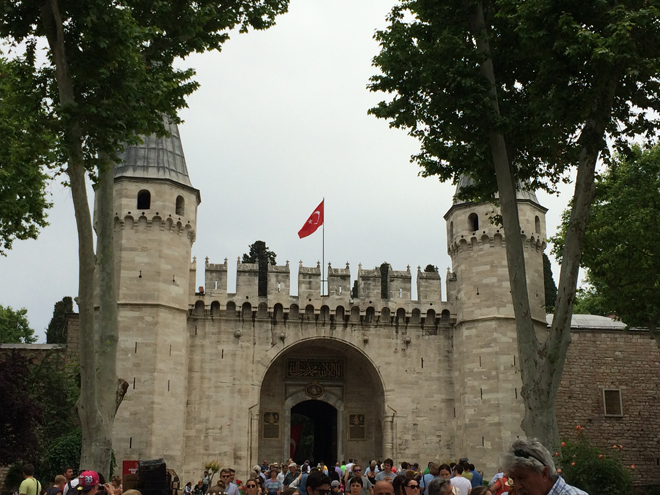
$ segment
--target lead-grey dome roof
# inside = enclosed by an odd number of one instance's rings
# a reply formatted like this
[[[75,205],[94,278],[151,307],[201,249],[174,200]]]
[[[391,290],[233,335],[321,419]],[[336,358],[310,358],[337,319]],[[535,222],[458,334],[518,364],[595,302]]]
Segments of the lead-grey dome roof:
[[[143,137],[143,144],[129,146],[121,156],[122,162],[115,166],[115,177],[128,177],[158,179],[168,179],[187,186],[192,187],[189,177],[179,133],[178,126],[165,117],[164,122],[166,130],[170,133],[170,137],[159,138],[154,134],[148,137]]]
[[[470,176],[462,175],[459,179],[456,189],[453,201],[454,205],[466,203],[468,202],[457,197],[461,189],[473,185],[473,180]],[[528,200],[532,201],[537,204],[539,204],[538,200],[534,191],[532,190],[524,190],[519,183],[517,193],[517,199],[522,200]],[[496,192],[496,199],[498,196]]]

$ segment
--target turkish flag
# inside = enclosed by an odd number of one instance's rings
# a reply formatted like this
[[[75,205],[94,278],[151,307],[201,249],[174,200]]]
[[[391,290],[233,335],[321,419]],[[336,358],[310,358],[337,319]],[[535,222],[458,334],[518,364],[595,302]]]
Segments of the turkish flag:
[[[324,201],[322,201],[310,216],[298,233],[300,239],[308,236],[312,234],[323,224],[324,218]]]
[[[290,458],[294,459],[297,449],[299,443],[302,430],[302,423],[297,424],[291,427],[290,438]]]

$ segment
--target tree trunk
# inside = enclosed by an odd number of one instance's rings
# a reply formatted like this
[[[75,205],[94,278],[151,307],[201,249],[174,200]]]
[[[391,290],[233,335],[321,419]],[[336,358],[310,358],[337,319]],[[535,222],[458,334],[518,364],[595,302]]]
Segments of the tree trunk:
[[[79,258],[79,289],[78,300],[80,318],[79,361],[81,376],[81,388],[77,409],[80,417],[83,437],[81,459],[81,465],[88,469],[103,473],[108,479],[110,471],[112,422],[114,418],[115,400],[118,385],[115,374],[116,334],[116,299],[114,293],[114,281],[112,281],[110,295],[115,301],[114,309],[106,301],[103,305],[105,312],[111,319],[114,313],[114,338],[111,328],[102,328],[98,337],[105,344],[98,346],[94,320],[94,274],[96,262],[93,246],[93,232],[85,179],[86,172],[82,148],[82,134],[78,123],[73,119],[66,121],[64,132],[68,158],[67,172],[71,188],[78,234]],[[65,110],[76,105],[73,86],[65,49],[62,21],[57,0],[46,0],[40,7],[41,20],[44,27],[55,64],[60,106]],[[108,393],[112,398],[112,414],[107,414]],[[108,297],[107,291],[102,285],[101,293]],[[112,208],[112,197],[110,192],[110,211]],[[97,348],[102,350],[97,359]],[[112,263],[111,249],[109,255]]]
[[[505,246],[511,294],[516,324],[517,341],[522,383],[521,394],[525,403],[525,415],[521,427],[527,436],[539,438],[544,445],[551,449],[558,445],[559,441],[554,404],[554,395],[546,396],[547,400],[540,401],[533,394],[538,387],[545,388],[538,381],[542,363],[539,358],[538,351],[540,344],[536,336],[530,308],[525,267],[523,240],[520,227],[517,199],[517,185],[507,154],[505,139],[502,133],[493,131],[488,135],[497,183],[505,238]],[[476,42],[477,51],[489,56],[481,67],[481,74],[489,81],[491,98],[494,111],[499,115],[499,108],[496,82],[483,13],[482,3],[472,4],[470,12],[470,28]]]
[[[118,388],[123,384],[118,384],[116,370],[116,356],[118,337],[117,306],[113,236],[114,225],[113,204],[114,176],[114,162],[105,155],[101,155],[102,162],[98,171],[99,183],[97,191],[97,261],[99,273],[99,311],[96,336],[97,340],[97,405],[103,425],[95,441],[94,461],[105,465],[102,472],[109,474],[112,451],[112,436],[115,413],[119,404],[117,400],[119,396]]]

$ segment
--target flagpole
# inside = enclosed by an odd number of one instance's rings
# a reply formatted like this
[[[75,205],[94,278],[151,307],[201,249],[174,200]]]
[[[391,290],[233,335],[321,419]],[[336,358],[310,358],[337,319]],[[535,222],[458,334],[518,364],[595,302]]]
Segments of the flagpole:
[[[323,296],[325,291],[325,282],[324,277],[325,279],[324,271],[325,267],[324,256],[324,242],[325,220],[325,204],[324,202],[325,198],[323,197],[323,215],[322,238],[322,281],[321,279],[322,285],[321,296]]]

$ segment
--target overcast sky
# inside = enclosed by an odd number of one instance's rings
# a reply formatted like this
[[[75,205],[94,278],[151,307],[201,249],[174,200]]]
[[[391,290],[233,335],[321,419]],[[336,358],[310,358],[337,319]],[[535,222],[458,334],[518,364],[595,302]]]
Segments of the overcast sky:
[[[180,131],[191,182],[201,192],[202,202],[198,210],[197,239],[192,251],[198,260],[198,285],[203,285],[203,260],[208,256],[211,262],[220,263],[227,257],[230,264],[230,291],[235,288],[235,262],[256,239],[264,240],[277,255],[278,265],[291,261],[293,294],[297,293],[297,261],[313,267],[322,255],[321,231],[300,241],[296,233],[321,200],[325,196],[325,261],[342,268],[348,261],[355,279],[359,262],[367,269],[388,261],[396,271],[410,265],[413,276],[418,265],[434,264],[440,268],[444,295],[445,272],[451,263],[446,251],[444,215],[451,205],[454,185],[418,176],[419,168],[409,162],[419,143],[401,130],[389,129],[387,122],[367,115],[367,110],[386,96],[367,92],[368,78],[376,72],[370,61],[378,51],[373,31],[385,27],[385,18],[394,0],[291,0],[289,12],[278,19],[277,25],[266,31],[232,35],[222,52],[191,56],[181,64],[196,69],[201,88],[189,98]],[[50,226],[42,230],[38,240],[17,241],[8,256],[0,259],[0,305],[27,308],[31,325],[43,343],[55,301],[77,294],[77,240],[70,191],[59,183],[51,187],[54,206],[49,215]],[[559,197],[538,193],[539,202],[550,209],[547,218],[548,233],[552,236],[573,190],[568,185]]]

